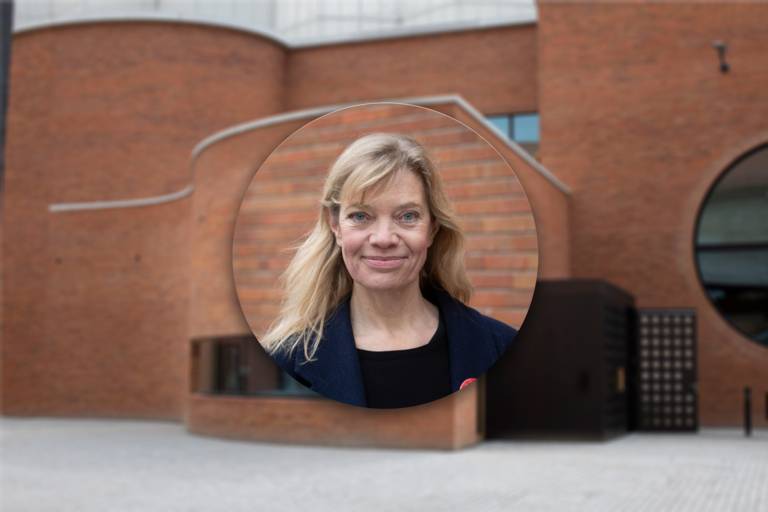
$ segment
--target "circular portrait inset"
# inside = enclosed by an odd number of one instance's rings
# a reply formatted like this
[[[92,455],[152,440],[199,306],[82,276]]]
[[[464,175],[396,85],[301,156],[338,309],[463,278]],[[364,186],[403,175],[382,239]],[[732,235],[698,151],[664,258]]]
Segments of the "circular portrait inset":
[[[428,403],[462,389],[485,373],[515,340],[532,298],[538,264],[536,236],[531,207],[513,170],[491,145],[465,125],[444,114],[426,108],[401,104],[379,103],[343,108],[306,124],[278,146],[255,173],[242,202],[235,229],[234,277],[241,308],[257,340],[288,377],[322,396],[353,405],[376,408],[399,408]]]

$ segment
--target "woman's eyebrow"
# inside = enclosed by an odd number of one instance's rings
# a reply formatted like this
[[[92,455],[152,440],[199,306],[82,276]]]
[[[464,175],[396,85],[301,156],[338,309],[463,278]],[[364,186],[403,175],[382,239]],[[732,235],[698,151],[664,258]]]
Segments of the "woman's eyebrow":
[[[422,208],[421,204],[417,202],[407,202],[397,207],[398,211],[399,209],[414,208]]]
[[[411,201],[399,205],[394,209],[399,210],[410,208],[417,208],[422,209],[423,205],[417,202]],[[354,202],[356,203],[351,203],[348,207],[349,210],[355,208],[360,209],[371,210],[372,206],[364,203],[358,202]]]

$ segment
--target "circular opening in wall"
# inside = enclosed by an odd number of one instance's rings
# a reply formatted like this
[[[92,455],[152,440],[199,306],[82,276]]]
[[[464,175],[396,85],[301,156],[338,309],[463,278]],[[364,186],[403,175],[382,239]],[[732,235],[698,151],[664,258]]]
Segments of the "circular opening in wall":
[[[768,348],[768,143],[748,153],[737,160],[718,178],[707,195],[698,216],[695,237],[695,256],[700,279],[711,302],[729,323],[750,339]]]

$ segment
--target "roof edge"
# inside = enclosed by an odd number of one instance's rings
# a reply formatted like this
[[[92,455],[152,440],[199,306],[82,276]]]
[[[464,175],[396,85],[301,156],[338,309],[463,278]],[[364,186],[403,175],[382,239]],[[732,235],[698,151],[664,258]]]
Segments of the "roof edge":
[[[145,13],[127,12],[101,15],[92,15],[64,17],[42,22],[33,22],[14,27],[13,34],[20,34],[58,27],[85,24],[139,22],[172,23],[207,26],[232,30],[262,37],[270,40],[286,48],[293,48],[288,41],[272,31],[241,25],[237,23],[214,20],[192,16],[176,16],[164,13]]]
[[[421,25],[415,25],[411,27],[385,30],[360,34],[354,34],[333,38],[331,36],[314,38],[296,39],[291,44],[291,48],[299,49],[346,44],[356,43],[373,42],[384,40],[436,35],[437,34],[467,32],[478,30],[485,30],[508,27],[533,26],[537,25],[537,19],[499,21],[493,20],[475,22],[471,25],[463,23],[452,23]]]
[[[352,34],[339,37],[327,36],[290,40],[270,30],[232,22],[208,19],[197,16],[183,16],[166,13],[155,13],[126,11],[117,13],[70,16],[39,22],[25,23],[14,27],[13,34],[22,34],[52,28],[83,24],[135,22],[175,23],[206,26],[237,31],[266,38],[288,49],[299,49],[355,43],[371,42],[395,39],[434,35],[444,33],[453,33],[509,27],[536,25],[538,19],[508,20],[504,21],[492,20],[475,22],[471,24],[461,23],[449,23],[430,25],[416,25],[405,28],[389,29],[361,34]]]

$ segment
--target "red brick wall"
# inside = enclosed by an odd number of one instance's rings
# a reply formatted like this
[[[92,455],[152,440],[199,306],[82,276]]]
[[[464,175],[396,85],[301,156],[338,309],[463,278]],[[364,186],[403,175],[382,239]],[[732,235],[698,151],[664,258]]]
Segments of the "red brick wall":
[[[294,129],[288,123],[249,137],[247,147],[230,140],[207,152],[194,164],[194,197],[156,206],[68,213],[48,213],[49,203],[113,200],[162,195],[180,190],[191,181],[188,159],[192,147],[207,135],[234,124],[294,108],[363,98],[460,92],[489,112],[535,110],[535,28],[530,25],[331,47],[305,48],[291,52],[258,36],[220,28],[160,22],[80,23],[31,31],[14,36],[9,103],[3,261],[3,413],[159,417],[180,417],[187,388],[188,339],[245,332],[230,277],[232,223],[247,177],[278,142]],[[488,296],[487,303],[514,324],[520,319],[521,298]],[[330,69],[336,51],[345,53],[342,68]],[[362,82],[376,86],[364,94]],[[413,77],[403,81],[398,72]]]
[[[190,321],[190,338],[199,338],[250,333],[237,301],[232,272],[234,228],[243,195],[248,187],[255,172],[275,147],[306,121],[293,121],[249,131],[241,135],[226,138],[205,148],[193,162],[196,189],[193,199],[194,221],[192,249]],[[271,236],[277,237],[282,236],[280,231],[266,225],[259,227],[258,232],[267,245]],[[247,278],[254,285],[263,285],[263,274],[254,273]]]
[[[634,293],[640,307],[692,307],[698,310],[701,420],[704,425],[734,425],[740,423],[742,386],[750,385],[760,398],[768,391],[768,350],[747,340],[727,324],[709,303],[697,278],[693,254],[695,216],[710,185],[728,164],[752,147],[768,141],[768,69],[764,53],[768,45],[768,6],[758,3],[541,3],[539,7],[539,100],[542,128],[540,154],[544,164],[574,188],[571,212],[572,267],[574,276],[604,278]],[[721,75],[713,43],[714,39],[727,41],[731,73]],[[765,425],[764,414],[757,413],[756,422]]]
[[[267,159],[256,174],[245,195],[237,221],[234,243],[234,272],[241,304],[255,333],[261,334],[277,314],[281,293],[276,279],[287,265],[293,253],[287,249],[312,228],[317,218],[320,193],[329,167],[346,146],[362,135],[374,132],[396,132],[411,135],[428,148],[444,181],[447,195],[452,202],[467,239],[465,262],[475,291],[470,304],[486,314],[517,327],[521,325],[533,294],[538,264],[538,247],[532,211],[518,179],[496,150],[474,132],[447,116],[425,108],[403,105],[373,104],[349,108],[323,117],[307,125],[287,139]]]
[[[187,371],[191,200],[185,199],[156,206],[49,214],[50,203],[122,199],[161,195],[179,190],[190,182],[188,162],[191,148],[207,134],[242,121],[282,110],[280,82],[284,68],[284,50],[261,38],[239,32],[182,24],[152,22],[80,24],[33,31],[14,36],[10,78],[3,247],[3,303],[2,414],[84,415],[177,418],[182,414]]]
[[[474,444],[482,438],[477,426],[478,404],[477,384],[439,400],[419,406],[400,409],[367,409],[339,403],[331,400],[294,397],[245,397],[190,395],[186,428],[195,434],[227,438],[298,444],[389,447],[451,450]]]
[[[554,182],[532,166],[522,155],[499,141],[496,134],[460,107],[453,107],[445,112],[465,124],[494,146],[513,169],[524,189],[528,200],[532,206],[538,242],[539,260],[538,279],[560,279],[570,277],[569,211],[570,195],[568,187],[560,181]],[[564,185],[565,190],[559,186]]]
[[[294,109],[349,102],[458,93],[486,114],[537,110],[536,56],[536,25],[528,24],[489,29],[303,48],[291,51],[286,86],[286,104],[289,109]]]

